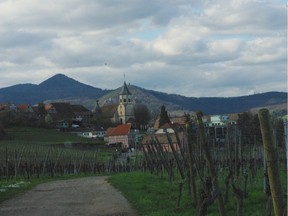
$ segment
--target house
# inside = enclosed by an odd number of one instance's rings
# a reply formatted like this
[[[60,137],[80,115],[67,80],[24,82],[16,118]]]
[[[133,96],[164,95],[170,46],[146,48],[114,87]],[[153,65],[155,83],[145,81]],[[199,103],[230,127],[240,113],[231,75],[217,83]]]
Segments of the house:
[[[91,120],[93,116],[92,117],[92,112],[88,110],[88,109],[81,105],[71,105],[72,112],[74,113],[74,120],[78,122],[81,122],[85,124],[90,123],[90,119]]]
[[[28,104],[18,104],[17,106],[17,110],[18,112],[33,113],[34,111],[32,107]]]
[[[108,146],[113,145],[117,143],[121,144],[122,148],[128,148],[133,147],[135,142],[132,127],[133,126],[129,123],[130,124],[121,124],[113,128],[111,128],[107,129],[106,134],[104,139],[107,143]]]
[[[206,130],[208,131],[209,135],[210,142],[223,143],[226,136],[227,131],[227,127],[230,125],[234,125],[237,124],[238,114],[230,114],[226,115],[213,115],[205,118],[209,120],[206,123],[205,121]]]
[[[177,130],[180,130],[184,128],[186,124],[185,119],[186,119],[185,116],[179,116],[181,117],[174,116],[176,117],[170,117],[170,121],[173,126],[173,128],[177,128]],[[160,126],[159,127],[160,123],[160,118],[161,117],[157,118],[154,124],[154,129],[157,130],[158,130]]]
[[[171,124],[167,123],[163,125],[158,128],[155,132],[155,134],[166,134],[168,132],[170,134],[176,133],[175,132],[173,128],[172,128]]]
[[[0,111],[8,110],[8,105],[6,104],[0,104]]]
[[[77,132],[78,135],[82,137],[89,138],[98,138],[103,139],[105,135],[106,132],[104,128],[102,127],[98,128],[96,128],[88,129],[84,131],[80,130],[82,131]]]
[[[9,107],[10,112],[11,111],[15,111],[16,113],[17,109],[17,106],[14,104],[10,104]]]
[[[45,121],[48,123],[53,124],[57,127],[56,128],[62,129],[66,129],[70,127],[71,124],[72,126],[72,121],[74,117],[74,114],[72,109],[69,103],[53,103],[49,104],[46,104],[45,107],[47,114],[45,117]]]
[[[148,147],[147,145],[150,145],[151,147],[151,143],[154,139],[154,141],[159,141],[160,145],[162,146],[162,150],[165,151],[172,152],[172,149],[168,139],[167,134],[170,136],[172,143],[173,146],[176,151],[179,151],[180,149],[179,143],[178,143],[175,131],[172,125],[172,124],[167,123],[163,125],[154,132],[154,134],[147,134],[143,136],[143,139],[141,143],[143,147],[143,150],[147,152],[149,148]],[[178,136],[181,142],[182,140],[183,142],[183,132],[179,132],[177,131]]]
[[[239,118],[239,114],[238,113],[234,114],[236,113],[232,114],[228,114],[228,116],[227,123],[225,124],[233,125],[237,124],[237,122]]]
[[[56,102],[58,103],[53,103],[47,104],[45,105],[45,109],[47,113],[45,120],[47,123],[51,123],[56,125],[57,128],[65,129],[73,125],[77,125],[80,123],[89,123],[91,116],[92,118],[92,113],[87,109],[81,105],[72,105],[69,103]]]
[[[172,149],[168,140],[167,134],[166,133],[162,133],[160,134],[145,134],[143,137],[143,141],[142,139],[141,143],[143,147],[143,151],[145,151],[147,152],[149,148],[148,149],[147,145],[153,145],[150,143],[154,140],[155,142],[156,140],[159,141],[163,151],[172,152]],[[176,151],[180,151],[180,147],[177,140],[176,135],[175,133],[169,133],[172,143],[173,146]],[[179,132],[178,135],[181,142],[183,140],[183,132]],[[181,144],[183,143],[179,143]]]

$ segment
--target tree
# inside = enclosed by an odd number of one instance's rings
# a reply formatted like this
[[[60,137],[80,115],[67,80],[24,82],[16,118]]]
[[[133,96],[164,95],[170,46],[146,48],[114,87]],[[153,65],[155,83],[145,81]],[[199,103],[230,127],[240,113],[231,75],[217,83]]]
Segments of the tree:
[[[160,118],[159,123],[159,127],[160,127],[165,124],[167,123],[171,123],[170,119],[169,118],[167,113],[166,108],[163,104],[161,107]]]
[[[44,103],[40,102],[42,103],[38,103],[38,113],[39,117],[44,119],[47,113],[46,109],[45,111],[45,107]]]
[[[136,123],[138,128],[143,129],[145,129],[148,124],[149,123],[151,119],[151,115],[149,110],[146,105],[142,104],[138,104],[134,106],[134,114]]]
[[[10,127],[12,125],[16,125],[16,113],[12,111],[1,111],[0,114],[0,121],[2,125],[5,129],[5,127]]]

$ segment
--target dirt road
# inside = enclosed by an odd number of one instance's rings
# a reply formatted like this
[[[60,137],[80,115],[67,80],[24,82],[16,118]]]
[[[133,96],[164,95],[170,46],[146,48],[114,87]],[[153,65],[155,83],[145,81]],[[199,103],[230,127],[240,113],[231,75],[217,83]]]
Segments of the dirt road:
[[[130,205],[120,192],[114,188],[106,181],[107,177],[89,177],[77,179],[58,181],[42,184],[37,186],[23,195],[0,204],[0,215],[3,216],[135,216],[138,214],[131,207]]]

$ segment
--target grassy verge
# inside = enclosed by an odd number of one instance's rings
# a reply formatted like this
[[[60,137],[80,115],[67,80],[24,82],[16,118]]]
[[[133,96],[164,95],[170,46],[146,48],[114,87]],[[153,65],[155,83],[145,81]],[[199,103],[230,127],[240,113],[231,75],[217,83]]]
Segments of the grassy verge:
[[[179,216],[197,215],[196,209],[193,206],[188,191],[187,183],[184,187],[181,202],[180,210],[176,210],[176,203],[179,191],[178,190],[178,182],[169,183],[166,177],[162,178],[159,176],[148,173],[134,172],[130,173],[117,174],[110,177],[108,181],[116,188],[123,192],[124,195],[139,213],[144,216]],[[248,196],[244,201],[244,210],[243,215],[263,216],[265,212],[266,197],[263,191],[263,180],[260,173],[257,178],[249,180],[248,186],[247,188]],[[236,215],[236,201],[235,196],[230,189],[229,196],[229,201],[226,206],[227,215]],[[208,216],[218,216],[219,214],[216,200],[208,209]],[[236,182],[237,186],[241,186],[244,181]],[[199,191],[200,185],[199,180],[197,183],[197,188]],[[223,182],[219,182],[223,185]]]
[[[128,173],[118,174],[111,176],[108,180],[113,186],[122,191],[125,196],[129,201],[138,211],[142,215],[149,216],[172,215],[196,215],[196,213],[192,207],[188,194],[184,192],[183,194],[180,211],[176,211],[176,202],[178,194],[178,185],[175,180],[175,183],[170,183],[164,179],[162,179],[158,176],[148,173],[134,172],[132,173]],[[187,191],[187,188],[184,189]]]

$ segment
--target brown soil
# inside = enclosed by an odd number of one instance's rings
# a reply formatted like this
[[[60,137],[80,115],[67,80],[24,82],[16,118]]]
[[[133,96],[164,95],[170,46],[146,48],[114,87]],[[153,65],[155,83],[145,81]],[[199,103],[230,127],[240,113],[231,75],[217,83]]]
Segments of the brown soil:
[[[135,216],[137,215],[136,211],[132,209],[130,205],[120,192],[115,189],[106,181],[107,177],[102,177],[91,177],[69,180],[58,181],[42,184],[35,187],[35,188],[20,196],[2,203],[0,206],[0,215],[3,216],[81,216],[79,215],[88,216]]]

